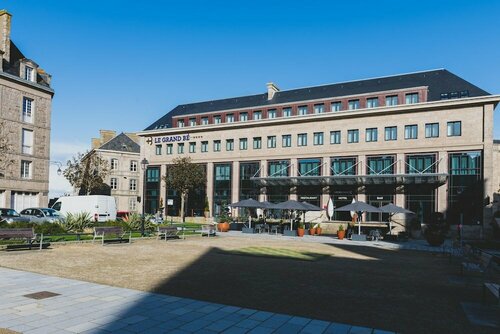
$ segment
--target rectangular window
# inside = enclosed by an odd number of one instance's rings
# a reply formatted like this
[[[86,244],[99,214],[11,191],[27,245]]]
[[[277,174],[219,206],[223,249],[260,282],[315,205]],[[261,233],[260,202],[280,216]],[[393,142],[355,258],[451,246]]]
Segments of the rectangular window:
[[[155,154],[157,155],[161,155],[162,153],[162,146],[161,144],[157,144],[155,147]]]
[[[417,103],[419,102],[419,98],[418,93],[410,93],[405,95],[406,99],[406,104],[412,104]]]
[[[282,147],[291,147],[291,142],[292,140],[291,135],[283,135],[282,138]]]
[[[397,140],[397,127],[395,126],[391,126],[389,127],[385,127],[385,141],[390,141]]]
[[[221,150],[221,141],[219,140],[214,140],[213,143],[213,151],[216,152],[220,152]]]
[[[239,149],[242,150],[247,150],[248,148],[248,142],[247,138],[240,138],[239,141]]]
[[[204,125],[208,125],[209,123],[209,118],[207,117],[202,117],[201,120],[201,124]]]
[[[277,117],[277,110],[275,109],[272,109],[268,110],[268,117],[269,119],[273,119]]]
[[[110,186],[111,190],[117,190],[118,188],[117,182],[117,178],[111,178],[110,181]]]
[[[261,137],[254,137],[253,140],[253,149],[261,149],[262,147],[262,141]]]
[[[33,123],[32,112],[33,114],[33,100],[29,98],[25,97],[23,97],[23,102],[22,117],[22,121],[25,122],[29,123]]]
[[[283,108],[283,117],[291,117],[292,115],[292,108],[288,107],[287,108]]]
[[[129,211],[132,212],[136,211],[137,209],[137,201],[136,197],[133,197],[129,198]]]
[[[378,129],[376,128],[367,128],[366,130],[365,141],[368,142],[377,142],[378,140]]]
[[[417,139],[418,137],[418,126],[416,125],[406,125],[405,128],[405,139]]]
[[[168,155],[172,155],[173,153],[173,144],[167,144],[166,147],[166,154]]]
[[[379,174],[394,174],[394,166],[395,168],[394,160],[394,156],[377,156],[373,157],[368,157],[366,162],[367,166],[366,171],[368,175]]]
[[[25,154],[33,154],[33,132],[32,130],[22,129],[22,153]]]
[[[298,134],[297,141],[297,146],[307,146],[307,134],[305,133],[301,133],[303,134]]]
[[[439,137],[439,123],[427,123],[425,126],[425,137],[428,138],[435,138]]]
[[[447,136],[461,136],[461,121],[455,121],[451,122],[448,122],[447,125]]]
[[[375,108],[379,106],[379,102],[378,98],[374,97],[376,98],[367,98],[367,108]]]
[[[130,179],[129,182],[129,190],[132,191],[136,191],[137,189],[137,180],[135,179]]]
[[[190,118],[189,120],[189,124],[192,128],[192,126],[196,126],[197,125],[196,122],[196,118]]]
[[[226,142],[226,151],[233,151],[234,149],[234,139],[227,139]]]
[[[360,108],[360,102],[357,98],[356,100],[349,100],[348,103],[348,109],[351,110],[355,110]]]
[[[313,135],[313,144],[316,145],[323,145],[324,143],[324,133],[322,132],[315,132]]]
[[[189,145],[189,153],[195,153],[196,151],[196,142],[190,142]]]
[[[298,114],[301,115],[307,115],[308,113],[308,107],[306,106],[299,106],[298,109]]]
[[[339,102],[332,102],[331,105],[331,111],[333,112],[337,112],[342,110],[342,104],[339,100]]]
[[[398,105],[398,95],[393,95],[389,96],[386,96],[386,106],[394,106]]]
[[[134,160],[131,160],[130,163],[130,171],[133,172],[137,172],[138,166],[138,161]]]
[[[202,141],[201,144],[201,152],[205,153],[208,152],[208,141]]]
[[[240,122],[241,121],[247,121],[248,119],[248,113],[246,112],[241,112],[239,115]]]
[[[290,163],[288,160],[279,160],[275,161],[269,161],[268,164],[268,176],[271,177],[286,177],[290,175],[288,175]]]
[[[256,111],[254,112],[253,113],[253,120],[258,120],[262,119],[262,112],[260,111]]]
[[[31,179],[31,168],[32,162],[30,161],[21,160],[21,178],[26,179]]]
[[[181,128],[185,126],[185,124],[184,120],[178,120],[177,123],[178,127]]]
[[[178,143],[178,154],[184,154],[184,143]]]
[[[32,67],[26,66],[25,65],[24,79],[30,81],[34,82],[34,71]]]
[[[356,175],[357,173],[356,162],[357,164],[356,158],[332,158],[331,161],[331,167],[332,175]]]
[[[215,115],[213,119],[214,119],[214,124],[220,124],[222,123],[222,119],[220,115]]]
[[[315,104],[314,107],[314,113],[316,114],[320,114],[324,112],[324,104]]]
[[[113,170],[117,170],[118,168],[118,159],[113,158],[112,160],[111,158],[110,169]]]
[[[268,136],[267,139],[267,148],[276,148],[276,136]]]
[[[435,155],[428,154],[430,155],[408,155],[406,158],[406,174],[436,173]]]
[[[330,131],[330,144],[341,144],[341,131]]]
[[[348,130],[348,135],[347,142],[350,143],[358,143],[359,141],[359,130],[355,129],[351,129],[353,130]]]
[[[226,117],[226,123],[233,123],[234,121],[234,114],[228,114]]]
[[[299,176],[321,176],[321,168],[322,164],[320,159],[302,159],[298,160],[298,170]]]

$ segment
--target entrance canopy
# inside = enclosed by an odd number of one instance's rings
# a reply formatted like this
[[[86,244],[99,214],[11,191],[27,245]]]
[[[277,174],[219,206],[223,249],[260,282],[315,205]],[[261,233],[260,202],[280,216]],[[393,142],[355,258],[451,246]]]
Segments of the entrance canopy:
[[[446,183],[448,176],[446,173],[419,173],[417,174],[387,174],[365,175],[346,175],[324,176],[318,176],[268,177],[253,177],[250,179],[262,186],[352,186],[379,185],[432,185],[438,187]]]

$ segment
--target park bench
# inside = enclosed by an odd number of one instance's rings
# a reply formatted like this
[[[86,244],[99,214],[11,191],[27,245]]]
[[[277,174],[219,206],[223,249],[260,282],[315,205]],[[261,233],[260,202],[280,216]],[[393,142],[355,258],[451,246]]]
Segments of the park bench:
[[[480,255],[470,255],[470,259],[462,262],[461,272],[462,276],[465,272],[472,273],[476,273],[485,275],[491,265],[493,256],[485,252],[480,252]]]
[[[49,243],[43,244],[43,234],[40,235],[39,245],[35,244],[37,240],[36,234],[33,228],[7,228],[5,229],[0,229],[0,239],[26,239],[26,243],[22,244],[15,244],[7,245],[7,249],[18,249],[27,248],[31,250],[34,247],[38,247],[41,251],[44,247],[46,248],[50,245]]]
[[[169,238],[177,238],[180,236],[178,235],[179,231],[178,228],[174,226],[158,226],[157,235],[157,240],[161,239],[162,235],[165,239],[166,242],[168,239]]]
[[[122,242],[126,242],[131,243],[131,232],[129,232],[129,236],[128,240],[123,238],[126,234],[126,232],[124,232],[122,227],[114,226],[107,226],[103,227],[94,227],[94,231],[93,242],[98,238],[101,238],[102,242],[102,245],[104,245],[106,236],[115,236],[115,238],[113,239],[107,239],[106,242],[117,242],[121,243]]]
[[[214,225],[210,225],[209,224],[205,225],[202,225],[201,234],[202,236],[207,235],[208,237],[217,235],[216,234],[216,228]]]

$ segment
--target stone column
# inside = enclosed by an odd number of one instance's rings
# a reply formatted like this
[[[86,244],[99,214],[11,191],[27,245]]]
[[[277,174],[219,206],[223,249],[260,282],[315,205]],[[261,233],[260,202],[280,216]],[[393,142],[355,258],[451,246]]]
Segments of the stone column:
[[[326,177],[331,176],[330,159],[330,157],[322,157],[322,176]],[[321,202],[319,206],[323,207],[327,205],[330,197],[329,190],[329,188],[330,187],[326,186],[322,188]]]
[[[446,184],[442,185],[437,188],[437,211],[440,212],[445,213],[447,209],[448,197],[448,182],[450,182],[449,176]],[[444,151],[438,152],[437,160],[439,161],[438,165],[436,169],[438,173],[448,173],[448,169],[449,159],[448,152]]]
[[[210,217],[213,217],[213,196],[214,170],[214,166],[213,162],[208,162],[207,165],[207,185],[206,190],[210,211]]]
[[[293,177],[297,177],[298,175],[298,159],[296,158],[292,158],[291,160],[290,158],[289,176]],[[290,195],[289,199],[292,200],[298,200],[298,196],[296,192],[297,190],[295,186],[294,186],[290,188]]]
[[[398,153],[396,156],[397,164],[394,169],[395,170],[395,174],[406,174],[406,170],[405,157],[403,153]],[[396,193],[395,196],[393,205],[394,204],[401,207],[405,207],[405,203],[406,197],[405,193]]]
[[[167,172],[167,165],[164,164],[160,166],[160,189],[159,204],[163,202],[163,207],[164,207],[161,213],[164,217],[166,217],[167,199],[167,190],[166,183],[163,179],[163,176],[165,176]],[[128,198],[125,199],[128,201]]]
[[[239,195],[240,191],[239,187],[240,183],[240,173],[239,162],[235,160],[232,164],[232,177],[231,181],[232,185],[231,194],[231,202],[234,203],[239,201]]]
[[[261,160],[260,163],[260,171],[258,175],[256,175],[262,178],[268,177],[268,169],[267,160]],[[260,189],[259,198],[256,200],[263,201],[268,201],[267,194],[267,189],[266,187],[262,187],[259,185],[257,186],[261,188]]]

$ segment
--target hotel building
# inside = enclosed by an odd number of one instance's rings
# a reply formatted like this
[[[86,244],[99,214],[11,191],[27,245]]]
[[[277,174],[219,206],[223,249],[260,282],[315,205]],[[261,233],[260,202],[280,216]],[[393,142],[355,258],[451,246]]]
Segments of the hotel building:
[[[275,202],[294,199],[325,207],[331,196],[337,208],[352,202],[353,198],[379,207],[390,202],[416,212],[421,223],[427,222],[433,212],[442,212],[452,224],[482,225],[485,207],[498,189],[498,170],[494,170],[498,149],[494,150],[493,127],[493,112],[500,99],[500,95],[492,95],[445,69],[428,71],[281,91],[273,83],[267,84],[267,93],[189,104],[179,105],[138,134],[141,138],[141,159],[146,158],[149,163],[146,173],[145,194],[145,211],[152,212],[158,211],[160,200],[174,204],[166,207],[169,215],[178,215],[179,197],[160,181],[174,158],[186,156],[205,167],[207,176],[206,188],[197,190],[188,198],[187,213],[202,215],[205,195],[209,202],[212,216],[218,216],[224,204],[250,198]],[[333,220],[350,220],[349,213],[336,212]],[[377,214],[367,215],[366,220],[379,220],[385,218]]]

